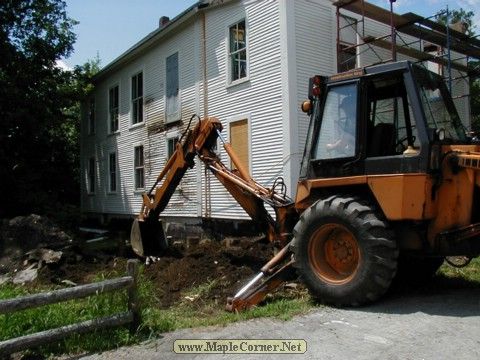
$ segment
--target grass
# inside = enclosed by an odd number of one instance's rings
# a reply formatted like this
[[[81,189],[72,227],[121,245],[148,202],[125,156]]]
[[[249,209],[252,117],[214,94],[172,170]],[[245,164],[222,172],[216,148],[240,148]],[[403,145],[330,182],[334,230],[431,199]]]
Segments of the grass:
[[[24,355],[33,354],[47,357],[65,353],[72,354],[102,351],[139,342],[146,339],[156,337],[160,334],[183,328],[213,325],[222,325],[242,320],[263,317],[275,317],[286,321],[296,314],[304,313],[315,306],[305,291],[283,291],[279,293],[269,294],[261,306],[239,314],[228,313],[224,309],[225,303],[213,304],[206,299],[218,280],[213,280],[189,290],[179,304],[168,309],[161,309],[154,305],[159,303],[159,299],[154,298],[156,284],[144,277],[140,270],[138,282],[138,293],[141,311],[142,322],[136,333],[132,334],[125,328],[111,329],[83,335],[73,335],[61,342],[26,351]],[[127,291],[118,291],[114,293],[103,294],[88,298],[70,301],[4,315],[0,315],[0,341],[6,340],[80,322],[127,311]],[[9,285],[0,286],[0,299],[9,299],[33,293],[22,286]],[[125,275],[114,271],[107,274],[100,274],[94,281],[100,281]],[[56,289],[52,288],[45,291]]]
[[[282,291],[267,295],[266,299],[262,302],[261,306],[255,307],[247,311],[239,313],[232,313],[225,311],[226,299],[222,299],[222,303],[211,304],[207,304],[203,301],[202,296],[208,295],[208,289],[212,287],[212,283],[208,283],[191,290],[189,293],[197,296],[187,295],[188,299],[186,298],[176,306],[165,310],[161,309],[148,309],[148,316],[144,316],[144,325],[148,327],[152,333],[171,331],[176,329],[214,325],[225,325],[233,322],[255,318],[270,317],[285,321],[291,319],[293,316],[304,313],[317,306],[311,299],[306,290],[296,291]]]
[[[142,314],[142,323],[136,333],[132,334],[125,328],[121,328],[83,335],[74,335],[57,344],[48,345],[26,352],[48,356],[66,353],[71,354],[102,351],[135,343],[150,338],[155,338],[161,333],[169,332],[177,329],[213,325],[224,325],[233,322],[256,318],[269,317],[285,321],[296,315],[303,314],[316,307],[306,290],[284,290],[267,295],[262,305],[238,314],[229,313],[224,310],[225,303],[213,304],[205,300],[213,287],[218,284],[216,279],[191,289],[179,304],[168,309],[161,309],[153,304],[159,304],[159,299],[153,298],[155,284],[140,273],[138,284],[139,298]],[[110,293],[81,300],[71,301],[0,316],[0,341],[66,325],[126,311],[127,296],[125,291]],[[451,288],[460,287],[478,287],[480,283],[480,259],[473,260],[469,266],[462,268],[456,268],[443,264],[435,278],[438,285]],[[24,287],[3,284],[0,288],[0,299],[14,298],[30,293]],[[111,272],[100,276],[95,280],[99,281],[125,275],[121,273]]]
[[[68,325],[127,311],[127,296],[126,291],[119,291],[115,293],[103,294],[89,298],[64,302],[8,314],[0,315],[0,341],[6,340]],[[73,335],[58,343],[44,346],[39,349],[33,350],[33,353],[48,356],[53,354],[95,351],[114,348],[119,344],[128,344],[135,341],[135,337],[130,334],[128,329],[118,329],[107,332],[100,331],[85,335]],[[31,292],[19,286],[5,285],[0,287],[0,299],[14,298],[27,295]]]
[[[468,266],[459,268],[455,267],[449,265],[445,262],[439,270],[437,274],[438,275],[445,277],[451,280],[457,280],[456,283],[463,286],[478,286],[480,283],[480,258],[474,258],[469,264]]]
[[[178,329],[214,325],[224,325],[238,321],[263,317],[271,317],[286,321],[296,315],[304,313],[318,305],[314,304],[306,290],[284,290],[267,295],[262,305],[240,313],[232,313],[225,311],[226,299],[222,299],[215,303],[205,300],[211,291],[217,284],[217,280],[211,280],[189,290],[178,305],[163,310],[157,307],[144,307],[142,315],[143,322],[141,331],[145,334],[149,334],[153,336]],[[142,280],[140,294],[152,294],[150,287],[156,285]],[[147,296],[143,301],[149,301]]]

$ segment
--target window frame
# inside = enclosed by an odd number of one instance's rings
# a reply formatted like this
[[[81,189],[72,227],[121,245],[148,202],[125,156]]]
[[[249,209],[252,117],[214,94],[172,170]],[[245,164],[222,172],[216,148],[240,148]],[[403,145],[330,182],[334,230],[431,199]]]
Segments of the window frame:
[[[140,70],[130,77],[130,94],[131,120],[131,124],[132,126],[143,123],[145,114],[143,101],[144,93],[144,81],[143,70]],[[141,83],[139,87],[138,80],[139,75],[141,78]]]
[[[110,134],[115,133],[119,131],[119,123],[120,111],[119,113],[120,105],[120,87],[118,83],[109,88],[108,99],[108,119],[109,123],[108,128]],[[117,93],[112,95],[112,91]],[[115,105],[115,99],[117,103]]]
[[[233,85],[244,82],[249,80],[250,76],[249,45],[249,36],[248,23],[246,17],[244,17],[232,22],[227,26],[226,31],[226,48],[227,60],[226,58],[227,66],[227,85]],[[245,63],[245,75],[241,77],[241,73],[236,79],[234,73],[234,67],[233,62],[237,59],[233,59],[232,57],[239,54],[245,52],[244,59],[238,60]],[[239,33],[238,28],[240,23],[244,23],[243,34],[244,38],[242,42],[245,43],[243,47],[239,49],[232,49],[232,46],[237,43],[241,41],[237,39],[232,41],[233,28],[236,27],[237,29],[237,34]],[[241,64],[239,70],[239,72],[241,68]]]
[[[247,147],[248,155],[247,153],[248,162],[243,164],[251,174],[252,166],[251,168],[252,162],[251,135],[251,118],[250,114],[242,114],[228,118],[227,117],[228,131],[228,141],[233,147],[232,142],[232,124],[238,123],[246,120],[247,132]],[[234,169],[235,167],[230,157],[229,158],[229,165],[231,169]],[[238,149],[233,149],[237,152]]]
[[[116,193],[117,191],[117,182],[118,184],[117,177],[117,152],[112,152],[110,153],[109,154],[108,160],[109,172],[109,181],[108,185],[109,193]],[[113,157],[113,162],[112,159],[112,155]],[[113,170],[112,168],[113,165]]]
[[[339,38],[337,52],[337,73],[346,72],[358,68],[359,57],[358,54],[358,24],[359,20],[355,18],[343,15],[342,15],[340,19],[342,23],[342,19],[345,24],[341,24],[341,29],[339,29]],[[350,31],[352,31],[345,36],[342,36],[342,31],[344,34]],[[345,60],[343,56],[341,56],[345,54]]]
[[[359,116],[358,103],[358,87],[360,86],[358,81],[339,84],[334,84],[328,87],[323,104],[322,115],[322,121],[320,125],[316,130],[315,139],[311,151],[311,161],[316,162],[331,162],[342,161],[358,156],[358,135],[359,131],[358,120]],[[342,108],[342,102],[350,98],[353,105],[353,112],[349,116],[346,111]],[[348,138],[349,141],[343,141]]]
[[[90,157],[88,158],[87,167],[87,193],[90,195],[94,195],[96,192],[96,161],[95,157]]]
[[[134,191],[142,191],[145,187],[145,162],[144,145],[140,144],[134,147]],[[141,154],[140,158],[136,156]]]
[[[340,73],[349,71],[358,68],[357,62],[357,58],[358,58],[355,45],[349,44],[343,42],[339,44],[339,50],[337,60],[338,58],[337,65],[337,72]],[[346,59],[343,59],[341,55],[344,55]]]
[[[177,121],[181,119],[181,97],[180,74],[180,55],[179,50],[165,57],[165,122],[168,123],[172,123]],[[173,83],[171,83],[172,79],[169,75],[171,71],[173,71],[170,67],[172,63],[168,60],[174,58],[172,57],[176,57],[176,73],[175,78]],[[176,86],[176,94],[171,96],[170,92],[170,86]],[[174,104],[173,108],[171,108],[172,104]]]
[[[177,133],[173,133],[169,135],[168,134],[165,140],[165,154],[167,161],[168,161],[175,151],[176,149],[176,144],[179,140],[181,136]]]

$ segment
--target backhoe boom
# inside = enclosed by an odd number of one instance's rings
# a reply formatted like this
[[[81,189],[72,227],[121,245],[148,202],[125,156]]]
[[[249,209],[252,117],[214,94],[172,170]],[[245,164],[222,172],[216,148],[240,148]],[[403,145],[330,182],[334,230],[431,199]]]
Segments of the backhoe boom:
[[[159,218],[188,169],[193,167],[196,155],[224,186],[246,212],[260,227],[274,246],[281,249],[282,258],[275,257],[249,285],[249,290],[245,289],[229,302],[227,309],[231,311],[237,311],[249,308],[262,300],[266,293],[279,285],[290,276],[291,271],[285,269],[291,267],[289,263],[276,272],[276,268],[289,252],[287,245],[291,240],[293,227],[297,219],[294,203],[285,193],[285,186],[281,178],[276,181],[272,189],[267,188],[257,183],[250,175],[247,169],[242,163],[231,145],[226,142],[221,135],[222,127],[221,122],[214,117],[198,122],[193,130],[188,128],[180,140],[176,145],[176,149],[157,178],[154,184],[148,193],[143,194],[143,202],[141,212],[132,227],[131,240],[133,249],[139,256],[157,256],[169,246],[165,237],[162,224]],[[225,150],[235,166],[235,170],[229,169],[213,151],[219,137]],[[275,213],[275,220],[265,208],[265,203],[271,206]],[[263,282],[258,282],[265,276],[269,277]]]

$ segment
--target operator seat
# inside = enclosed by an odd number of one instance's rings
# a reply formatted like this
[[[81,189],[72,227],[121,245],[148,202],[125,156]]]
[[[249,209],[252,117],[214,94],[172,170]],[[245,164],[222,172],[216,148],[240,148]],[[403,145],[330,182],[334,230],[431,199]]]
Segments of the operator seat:
[[[379,123],[374,127],[370,144],[368,153],[368,157],[377,157],[382,156],[395,155],[395,145],[396,129],[394,124],[388,123]]]

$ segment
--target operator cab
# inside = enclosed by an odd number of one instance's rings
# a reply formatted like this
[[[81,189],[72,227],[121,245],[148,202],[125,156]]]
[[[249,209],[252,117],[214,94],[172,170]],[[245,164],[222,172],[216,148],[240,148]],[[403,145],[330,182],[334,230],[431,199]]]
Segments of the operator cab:
[[[326,178],[378,174],[428,172],[431,142],[446,141],[464,143],[468,141],[450,96],[441,77],[409,62],[399,62],[358,70],[329,77],[320,77],[310,82],[317,88],[310,92],[310,107],[306,107],[311,115],[311,120],[300,178]]]

